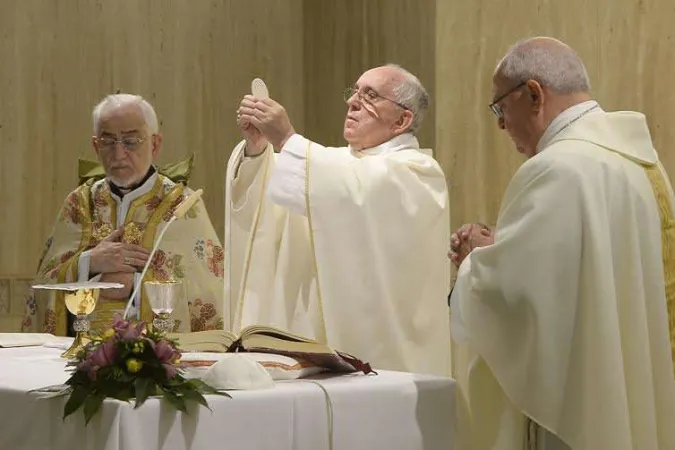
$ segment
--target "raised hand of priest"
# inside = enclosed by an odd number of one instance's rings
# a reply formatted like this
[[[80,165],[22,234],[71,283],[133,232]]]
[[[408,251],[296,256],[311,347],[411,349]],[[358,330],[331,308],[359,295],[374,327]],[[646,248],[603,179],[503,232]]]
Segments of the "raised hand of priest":
[[[106,273],[101,275],[100,282],[108,282],[125,284],[123,288],[104,289],[105,298],[116,300],[128,299],[132,292],[134,277],[134,273],[130,272],[120,272],[116,273]]]
[[[240,102],[240,107],[237,111],[237,123],[246,142],[245,152],[246,156],[258,156],[264,151],[267,146],[268,142],[265,137],[256,126],[252,124],[248,115],[242,115],[242,107],[250,108],[251,105],[255,105],[255,97],[248,95]]]
[[[249,122],[262,133],[267,140],[272,144],[277,151],[281,149],[285,143],[295,132],[287,113],[283,106],[269,98],[261,99],[248,95],[242,100],[239,110],[239,113],[242,123]]]
[[[149,255],[149,251],[142,247],[137,245],[120,242],[123,232],[123,228],[118,228],[91,250],[90,251],[89,271],[91,276],[98,274],[115,273],[123,272],[130,273],[136,272],[138,268],[142,268],[148,260]]]

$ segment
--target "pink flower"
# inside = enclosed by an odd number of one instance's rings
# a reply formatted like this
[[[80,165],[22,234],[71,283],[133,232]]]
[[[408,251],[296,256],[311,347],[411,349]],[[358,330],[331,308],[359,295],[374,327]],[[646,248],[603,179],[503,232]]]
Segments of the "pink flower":
[[[129,322],[125,320],[123,320],[122,316],[119,314],[115,314],[113,318],[112,327],[113,329],[117,331],[122,330],[126,330],[129,326]]]
[[[177,369],[174,365],[170,364],[163,364],[166,374],[168,379],[171,379],[175,377],[177,373]]]
[[[97,347],[96,350],[88,355],[87,358],[93,366],[104,367],[110,365],[114,362],[116,355],[117,351],[116,347],[116,343],[114,339],[109,339]]]
[[[153,348],[157,357],[161,363],[166,364],[171,364],[180,357],[180,353],[166,340],[160,340]]]
[[[137,323],[127,323],[127,326],[124,328],[117,328],[117,337],[122,340],[132,340],[140,338],[144,334],[146,327],[146,323],[142,321]]]
[[[95,381],[96,379],[97,370],[99,369],[99,366],[95,366],[92,362],[89,355],[84,361],[80,362],[77,366],[77,371],[85,371],[91,381]]]

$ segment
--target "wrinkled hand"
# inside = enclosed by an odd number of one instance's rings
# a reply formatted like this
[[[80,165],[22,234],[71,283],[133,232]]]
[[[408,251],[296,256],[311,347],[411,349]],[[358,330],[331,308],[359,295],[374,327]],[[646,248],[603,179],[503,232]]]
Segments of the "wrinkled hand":
[[[245,105],[249,105],[253,102],[255,102],[255,97],[248,95],[246,95],[240,104],[240,107],[237,111],[237,123],[246,142],[245,152],[246,156],[258,156],[264,151],[267,146],[268,142],[259,129],[253,125],[248,117],[242,117],[241,108]]]
[[[450,248],[448,256],[455,265],[459,266],[472,250],[478,247],[482,247],[494,244],[494,238],[492,230],[484,224],[476,223],[474,224],[464,224],[455,232],[451,235]]]
[[[95,247],[90,250],[90,275],[124,272],[131,273],[144,266],[148,259],[149,255],[149,251],[137,245],[119,242],[122,236],[123,232],[122,228],[118,228]]]
[[[287,113],[282,105],[271,99],[259,99],[248,94],[242,101],[239,108],[238,113],[242,124],[248,123],[252,125],[273,145],[276,150],[280,150],[286,142],[295,132]]]
[[[134,273],[126,272],[119,272],[117,273],[106,273],[101,276],[100,281],[103,282],[119,283],[124,284],[123,288],[106,289],[102,291],[106,298],[116,300],[128,299],[131,294],[133,287]]]

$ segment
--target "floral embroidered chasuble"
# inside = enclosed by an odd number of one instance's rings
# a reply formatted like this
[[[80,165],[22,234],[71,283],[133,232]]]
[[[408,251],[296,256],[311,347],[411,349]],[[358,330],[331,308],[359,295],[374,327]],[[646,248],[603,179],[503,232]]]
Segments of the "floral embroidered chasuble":
[[[36,281],[40,283],[57,283],[78,281],[80,255],[85,251],[93,248],[115,230],[118,223],[124,226],[122,242],[132,243],[151,250],[156,237],[166,225],[176,207],[192,191],[181,184],[176,184],[161,174],[151,177],[152,187],[130,203],[123,221],[118,220],[118,204],[105,180],[85,183],[68,195],[59,213],[51,236],[48,240],[39,265]],[[183,291],[173,315],[177,325],[177,331],[197,331],[223,328],[222,301],[223,271],[223,250],[203,203],[200,199],[183,220],[176,220],[165,233],[143,281],[183,279]],[[67,332],[67,311],[61,297],[45,291],[37,291],[28,300],[26,316],[23,325],[23,331],[40,331],[63,335]],[[90,317],[93,327],[106,324],[115,312],[122,312],[127,301],[106,299],[103,289],[95,311]],[[140,319],[150,321],[153,317],[144,289],[140,289]]]

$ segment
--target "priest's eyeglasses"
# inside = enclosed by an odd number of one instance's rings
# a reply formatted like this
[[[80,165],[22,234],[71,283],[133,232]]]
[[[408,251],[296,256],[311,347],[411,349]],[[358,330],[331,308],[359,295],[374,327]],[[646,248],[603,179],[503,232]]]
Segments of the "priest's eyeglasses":
[[[133,151],[137,149],[145,140],[145,138],[136,136],[131,136],[119,138],[115,137],[106,136],[95,139],[102,149],[106,150],[110,150],[115,149],[118,143],[122,145],[125,149],[129,151]]]
[[[507,97],[511,94],[527,84],[527,82],[522,82],[499,97],[495,100],[489,105],[488,105],[491,110],[498,119],[503,119],[503,111],[499,103],[501,101]]]
[[[350,87],[345,89],[343,93],[345,102],[348,102],[351,97],[355,94],[358,96],[359,100],[367,104],[372,107],[379,99],[386,100],[396,105],[405,110],[410,110],[410,108],[400,103],[389,98],[383,96],[378,93],[373,89],[368,87],[361,89],[354,87]]]

